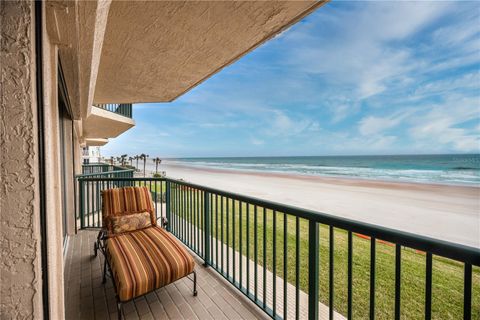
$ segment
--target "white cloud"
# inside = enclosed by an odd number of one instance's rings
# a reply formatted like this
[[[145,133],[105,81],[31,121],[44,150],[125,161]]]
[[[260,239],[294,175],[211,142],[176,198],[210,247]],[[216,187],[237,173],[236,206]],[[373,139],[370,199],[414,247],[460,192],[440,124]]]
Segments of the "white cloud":
[[[254,138],[252,137],[250,140],[252,144],[257,146],[262,145],[264,145],[265,141],[260,139]]]
[[[413,126],[409,129],[409,133],[413,141],[420,145],[427,145],[437,144],[441,146],[449,146],[454,150],[462,152],[480,152],[480,135],[476,132],[476,128],[470,129],[460,127],[461,124],[470,121],[479,120],[480,114],[480,100],[477,98],[459,98],[450,100],[443,104],[432,107],[430,111],[423,115],[418,115],[412,120]]]
[[[439,120],[435,125],[430,125],[422,127],[415,127],[410,130],[410,133],[417,144],[429,148],[436,145],[442,147],[449,145],[453,150],[461,152],[480,152],[480,136],[477,134],[472,134],[466,129],[452,127],[448,125],[448,121]]]
[[[449,94],[456,90],[463,90],[470,89],[479,90],[480,86],[480,72],[476,71],[476,72],[467,73],[458,77],[449,78],[445,79],[427,82],[419,86],[415,91],[415,97],[421,97],[436,94]]]
[[[296,30],[292,30],[290,38],[295,45],[289,60],[291,65],[307,73],[322,75],[332,83],[347,85],[352,87],[351,96],[355,96],[359,99],[364,99],[383,92],[388,89],[391,81],[402,82],[409,72],[416,69],[418,62],[414,60],[410,51],[407,47],[399,47],[398,42],[414,35],[420,30],[449,10],[449,4],[445,2],[420,3],[416,2],[400,3],[376,3],[362,3],[362,7],[355,7],[355,10],[342,10],[338,12],[330,11],[333,16],[330,20],[333,25],[328,27],[335,30],[335,38],[328,34],[314,38],[313,34],[307,43],[308,35],[299,35],[294,33],[310,33],[317,32],[322,26]]]
[[[398,144],[399,140],[397,136],[393,135],[378,135],[367,137],[355,135],[334,133],[335,132],[325,133],[325,134],[323,139],[316,144],[329,151],[329,153],[336,154],[356,154],[360,155],[365,154],[396,154],[405,153],[405,149],[400,145]]]
[[[190,125],[195,126],[195,125],[204,128],[222,128],[231,127],[235,124],[223,122],[205,122],[203,123],[193,123]]]
[[[366,116],[359,121],[358,128],[364,142],[366,141],[377,148],[391,146],[395,143],[399,143],[398,134],[403,134],[403,143],[410,141],[410,149],[419,152],[432,152],[448,150],[458,152],[480,152],[480,112],[480,97],[465,97],[461,95],[449,94],[441,104],[420,104],[383,116]],[[476,122],[465,127],[465,122],[470,124],[472,120]],[[395,136],[387,134],[395,131]]]
[[[272,135],[280,135],[286,136],[293,135],[299,133],[304,130],[308,123],[302,122],[296,122],[289,117],[283,112],[278,110],[274,110],[271,119],[267,119],[267,121],[271,120],[271,124],[268,133]]]
[[[373,138],[372,140],[368,142],[370,149],[375,150],[385,150],[394,149],[391,147],[394,147],[394,143],[396,142],[397,138],[398,137],[390,135],[388,136],[382,136]]]
[[[320,125],[317,121],[312,121],[314,122],[311,122],[307,128],[307,131],[314,132],[319,131],[321,130],[321,126]]]
[[[368,136],[377,134],[393,128],[399,125],[403,120],[409,116],[413,112],[410,110],[404,110],[406,111],[397,112],[392,115],[384,117],[369,116],[362,118],[359,122],[359,132],[364,136]]]
[[[478,12],[478,7],[477,12],[473,11],[467,16],[464,15],[463,19],[459,23],[442,27],[434,31],[432,37],[434,41],[443,46],[453,46],[463,48],[470,49],[473,47],[466,44],[471,43],[478,45],[474,49],[478,50],[479,34],[480,30],[478,25],[479,21]]]
[[[347,98],[336,98],[325,102],[332,116],[331,122],[334,124],[338,123],[346,119],[350,116],[357,114],[360,110],[360,104],[351,100]]]
[[[304,117],[298,117],[293,118],[289,116],[284,112],[280,110],[271,110],[270,115],[264,118],[266,125],[264,132],[267,135],[274,136],[287,137],[291,137],[296,136],[303,133],[310,132],[315,132],[320,130],[320,124],[316,121],[312,119]]]
[[[180,98],[173,104],[162,104],[161,110],[171,110],[159,116],[152,128],[146,128],[139,120],[136,128],[143,127],[142,137],[133,139],[136,144],[149,146],[189,154],[215,152],[215,147],[233,153],[250,148],[257,152],[276,153],[280,145],[283,152],[313,153],[332,152],[353,154],[470,151],[478,151],[480,124],[474,123],[474,119],[480,120],[480,73],[477,66],[480,61],[480,27],[478,23],[478,12],[450,2],[375,2],[356,3],[331,2],[289,30]],[[160,137],[159,128],[171,135],[168,139]],[[146,104],[139,109],[155,109]]]
[[[348,115],[351,108],[350,107],[348,104],[342,104],[332,108],[333,117],[332,120],[333,123],[337,123],[345,119]]]

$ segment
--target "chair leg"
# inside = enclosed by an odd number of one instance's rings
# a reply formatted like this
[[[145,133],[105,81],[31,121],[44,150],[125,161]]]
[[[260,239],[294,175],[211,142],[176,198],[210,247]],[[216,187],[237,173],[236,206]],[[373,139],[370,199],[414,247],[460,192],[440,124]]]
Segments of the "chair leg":
[[[102,284],[105,284],[106,283],[106,279],[107,265],[107,261],[106,259],[108,258],[104,257],[103,275]]]
[[[117,302],[117,308],[118,320],[122,320],[122,303],[118,301]]]
[[[197,296],[197,278],[196,273],[197,272],[193,271],[193,278],[194,276],[193,284],[194,288],[193,289],[193,296]]]
[[[102,231],[100,231],[97,236],[97,239],[95,243],[94,244],[94,257],[97,257],[98,252],[99,248],[100,240],[102,235]]]

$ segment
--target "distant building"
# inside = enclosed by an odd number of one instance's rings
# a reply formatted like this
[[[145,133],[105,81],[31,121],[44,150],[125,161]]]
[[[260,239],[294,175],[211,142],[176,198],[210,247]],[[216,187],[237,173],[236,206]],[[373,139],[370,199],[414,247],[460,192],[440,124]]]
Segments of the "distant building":
[[[96,146],[87,146],[82,148],[82,163],[84,164],[97,163],[102,162],[101,152],[100,147]]]

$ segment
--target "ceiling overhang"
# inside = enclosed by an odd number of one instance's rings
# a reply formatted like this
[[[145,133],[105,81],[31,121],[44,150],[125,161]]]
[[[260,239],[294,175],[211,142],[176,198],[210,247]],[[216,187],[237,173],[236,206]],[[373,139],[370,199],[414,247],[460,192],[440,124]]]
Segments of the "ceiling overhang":
[[[107,144],[108,143],[108,139],[96,138],[87,138],[89,139],[85,139],[85,142],[86,146],[103,146]]]
[[[83,137],[86,139],[96,139],[100,138],[103,139],[114,138],[136,125],[135,122],[132,118],[125,117],[116,113],[96,107],[92,107],[90,115],[83,123]]]
[[[227,1],[113,1],[110,6],[94,95],[94,103],[118,103],[167,102],[173,100],[299,20],[326,2],[324,1],[244,1],[239,2]]]

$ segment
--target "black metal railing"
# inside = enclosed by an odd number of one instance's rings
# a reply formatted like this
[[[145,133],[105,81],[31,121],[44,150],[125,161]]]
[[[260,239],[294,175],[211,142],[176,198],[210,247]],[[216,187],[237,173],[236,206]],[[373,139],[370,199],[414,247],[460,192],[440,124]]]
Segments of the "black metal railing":
[[[105,163],[91,163],[87,164],[83,164],[82,167],[82,174],[86,174],[101,173],[105,172],[110,171],[110,165]]]
[[[132,104],[95,104],[94,106],[102,109],[116,113],[129,118],[132,118]]]
[[[91,174],[102,174],[109,173],[112,171],[123,171],[127,170],[127,172],[130,171],[134,172],[134,169],[129,169],[118,165],[114,165],[106,163],[89,163],[87,164],[82,164],[82,175]],[[132,177],[134,176],[128,176],[128,175],[124,177]],[[117,176],[120,177],[122,176]]]
[[[101,191],[108,188],[120,187],[130,185],[126,182],[122,182],[123,179],[133,178],[134,174],[134,169],[128,169],[114,165],[102,163],[97,163],[93,164],[86,164],[82,165],[82,174],[76,176],[78,183],[76,187],[76,195],[79,199],[76,214],[76,230],[91,227],[101,227]],[[82,183],[83,179],[116,179],[117,182],[109,184],[97,182],[95,185]]]
[[[77,217],[81,228],[101,227],[101,190],[114,187],[144,185],[151,189],[157,217],[168,219],[168,230],[229,282],[272,318],[306,318],[313,319],[338,317],[337,312],[349,318],[410,319],[453,318],[478,319],[480,315],[480,249],[452,243],[321,213],[167,178],[129,178],[80,176],[78,180],[81,205]]]

